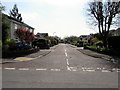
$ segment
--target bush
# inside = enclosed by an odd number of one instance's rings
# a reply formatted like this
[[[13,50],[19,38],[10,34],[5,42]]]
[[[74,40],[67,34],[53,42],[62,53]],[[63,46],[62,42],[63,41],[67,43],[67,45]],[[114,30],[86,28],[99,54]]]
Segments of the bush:
[[[36,46],[40,48],[41,49],[49,49],[50,47],[50,41],[46,39],[35,39],[37,40],[33,41],[33,46]]]
[[[111,49],[120,49],[120,36],[111,36],[113,37],[109,37],[108,40],[108,47]]]
[[[0,39],[0,49],[2,46],[2,41]]]
[[[96,48],[98,49],[103,48],[103,42],[101,41],[97,41],[95,44]]]
[[[15,40],[13,39],[8,39],[7,38],[6,43],[9,47],[9,50],[15,50],[16,48]]]
[[[2,50],[5,51],[7,51],[9,49],[9,45],[7,44],[6,44],[2,46]]]

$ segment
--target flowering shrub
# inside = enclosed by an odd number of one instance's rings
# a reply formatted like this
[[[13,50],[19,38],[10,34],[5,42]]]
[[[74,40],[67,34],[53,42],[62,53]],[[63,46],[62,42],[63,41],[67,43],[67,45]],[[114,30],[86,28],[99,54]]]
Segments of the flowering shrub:
[[[19,41],[24,41],[28,43],[34,40],[34,34],[28,30],[21,28],[17,28],[19,29],[16,29],[14,33],[16,37],[17,37],[21,40]]]

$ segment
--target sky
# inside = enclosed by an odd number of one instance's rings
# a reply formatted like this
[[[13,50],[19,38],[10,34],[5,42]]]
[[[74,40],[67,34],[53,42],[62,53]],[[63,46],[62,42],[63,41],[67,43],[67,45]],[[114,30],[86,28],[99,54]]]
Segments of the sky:
[[[47,33],[51,36],[57,36],[63,38],[68,36],[72,36],[89,35],[90,33],[94,33],[97,31],[95,31],[89,27],[87,23],[86,24],[87,19],[87,15],[86,10],[88,7],[88,0],[18,0],[4,0],[0,2],[3,4],[1,5],[5,6],[5,10],[4,13],[9,14],[9,11],[13,8],[14,4],[17,4],[18,10],[19,8],[19,13],[21,13],[23,20],[23,22],[35,28],[34,34],[35,32],[35,34],[39,32],[40,33]]]

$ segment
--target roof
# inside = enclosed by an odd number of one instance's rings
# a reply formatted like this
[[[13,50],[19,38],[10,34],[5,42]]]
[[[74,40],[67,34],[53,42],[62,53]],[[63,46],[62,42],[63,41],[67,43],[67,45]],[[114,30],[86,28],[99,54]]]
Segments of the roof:
[[[12,20],[19,23],[29,27],[33,29],[34,29],[34,28],[27,24],[16,19],[7,15],[9,20]],[[6,14],[5,13],[5,15],[6,15]]]
[[[108,33],[113,34],[119,34],[120,36],[120,28],[119,28],[115,30],[110,30],[110,32]]]

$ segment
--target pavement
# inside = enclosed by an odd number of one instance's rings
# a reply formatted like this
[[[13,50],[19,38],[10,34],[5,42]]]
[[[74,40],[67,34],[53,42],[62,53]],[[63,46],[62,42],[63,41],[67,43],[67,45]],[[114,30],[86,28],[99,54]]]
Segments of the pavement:
[[[99,53],[96,52],[88,49],[84,49],[83,47],[77,47],[73,45],[70,46],[72,47],[84,54],[90,56],[97,58],[101,58],[114,63],[118,64],[120,60],[120,58],[119,57],[115,57],[103,54]]]
[[[10,63],[23,62],[32,60],[45,56],[51,52],[52,50],[57,49],[55,48],[59,45],[55,45],[57,46],[54,46],[49,49],[44,49],[40,50],[37,52],[27,55],[26,55],[23,57],[15,57],[17,58],[13,57],[14,58],[10,57],[12,58],[4,58],[0,59],[0,64]]]

